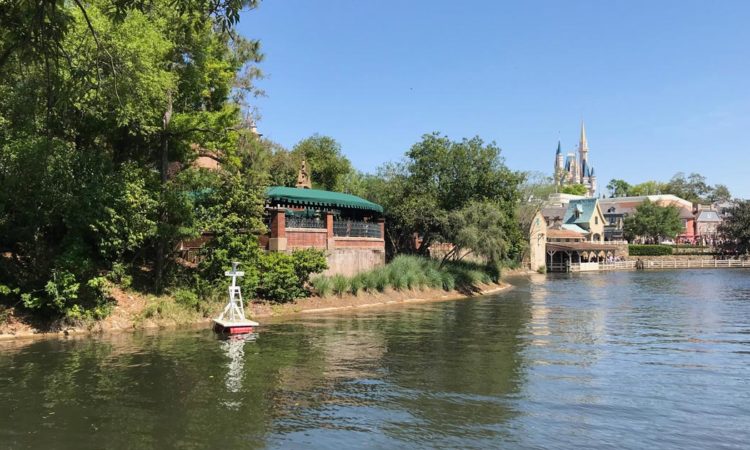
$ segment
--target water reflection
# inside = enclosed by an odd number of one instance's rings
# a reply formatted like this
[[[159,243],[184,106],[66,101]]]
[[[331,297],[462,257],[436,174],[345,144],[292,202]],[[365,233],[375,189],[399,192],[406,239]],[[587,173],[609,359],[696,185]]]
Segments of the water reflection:
[[[302,318],[264,327],[260,334],[217,342],[209,330],[42,341],[0,348],[0,448],[111,448],[402,447],[467,447],[578,448],[587,446],[629,448],[741,447],[750,437],[750,364],[750,277],[746,271],[720,271],[624,273],[589,275],[535,276],[520,283],[518,289],[496,297]]]
[[[219,342],[228,360],[227,367],[227,373],[225,379],[226,389],[230,399],[222,403],[230,409],[238,409],[241,404],[240,397],[231,395],[241,391],[245,365],[245,354],[244,349],[246,344],[253,342],[257,339],[257,333],[249,333],[245,334],[225,337]]]

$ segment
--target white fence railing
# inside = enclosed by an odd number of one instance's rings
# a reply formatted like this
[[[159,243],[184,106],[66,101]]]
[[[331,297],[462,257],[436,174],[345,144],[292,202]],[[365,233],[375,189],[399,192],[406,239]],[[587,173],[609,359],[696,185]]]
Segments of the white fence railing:
[[[704,259],[699,260],[640,260],[643,264],[643,269],[675,269],[708,268],[750,268],[750,260],[726,259],[728,260]],[[547,267],[550,272],[573,272],[588,271],[592,270],[591,263],[585,263],[584,267],[578,263],[554,263]],[[632,270],[636,268],[637,261],[633,260],[628,261],[610,262],[602,262],[598,264],[598,270],[602,271],[623,270]]]

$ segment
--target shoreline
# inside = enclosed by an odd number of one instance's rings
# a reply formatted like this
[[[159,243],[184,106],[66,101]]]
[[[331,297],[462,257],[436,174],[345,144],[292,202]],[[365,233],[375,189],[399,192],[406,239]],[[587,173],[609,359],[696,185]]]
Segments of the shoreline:
[[[322,297],[308,297],[287,303],[277,304],[253,302],[246,306],[248,317],[254,319],[270,319],[274,323],[283,320],[304,315],[337,312],[344,312],[375,308],[450,301],[465,300],[481,296],[496,294],[511,290],[514,286],[506,281],[477,286],[475,292],[447,291],[436,289],[398,291],[389,289],[381,293],[363,293],[357,296],[351,295]],[[142,320],[137,317],[142,311],[146,299],[132,301],[138,294],[119,292],[118,298],[128,297],[133,303],[140,303],[139,308],[131,311],[123,311],[128,308],[119,301],[112,314],[107,318],[88,327],[67,327],[52,331],[42,331],[25,324],[20,330],[13,332],[0,332],[0,344],[9,342],[102,335],[144,331],[175,330],[179,328],[189,329],[209,325],[213,319],[209,317],[198,317],[182,322],[169,318]],[[511,273],[511,276],[517,276],[527,272]]]

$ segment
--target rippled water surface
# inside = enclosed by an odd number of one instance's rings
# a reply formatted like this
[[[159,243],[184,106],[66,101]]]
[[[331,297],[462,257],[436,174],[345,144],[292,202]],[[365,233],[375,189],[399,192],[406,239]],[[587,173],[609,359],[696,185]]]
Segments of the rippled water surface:
[[[748,448],[750,440],[750,270],[722,270],[537,276],[519,282],[516,290],[492,297],[309,317],[264,326],[253,341],[222,341],[202,330],[1,344],[0,349],[0,448],[374,448],[433,447],[460,448]]]

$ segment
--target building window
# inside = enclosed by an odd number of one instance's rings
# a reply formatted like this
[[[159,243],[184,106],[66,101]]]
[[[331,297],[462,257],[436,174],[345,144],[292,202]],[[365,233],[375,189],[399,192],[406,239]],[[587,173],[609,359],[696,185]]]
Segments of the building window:
[[[595,216],[595,224],[597,225],[599,224],[598,217],[599,216]]]

